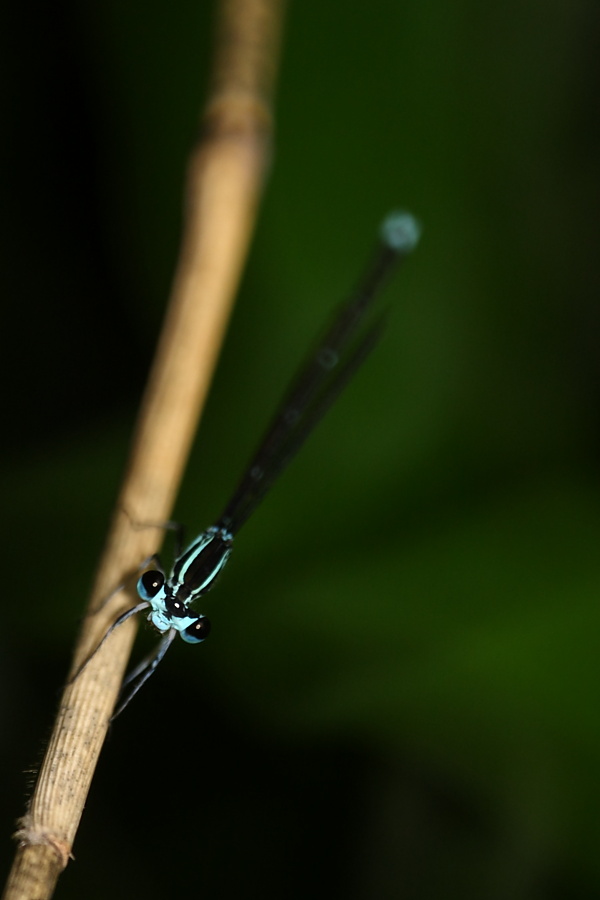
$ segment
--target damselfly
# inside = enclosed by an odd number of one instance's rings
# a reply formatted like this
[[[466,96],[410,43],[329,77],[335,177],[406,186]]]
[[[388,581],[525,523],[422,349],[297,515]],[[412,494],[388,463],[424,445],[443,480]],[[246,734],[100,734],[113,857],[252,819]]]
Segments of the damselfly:
[[[192,603],[210,590],[229,557],[235,536],[332,403],[374,346],[381,332],[383,320],[381,315],[366,325],[366,318],[393,265],[414,249],[421,233],[418,223],[408,212],[396,212],[386,218],[381,228],[380,243],[375,257],[355,292],[340,308],[325,334],[289,386],[261,443],[224,510],[215,523],[199,535],[176,560],[169,578],[159,566],[144,572],[136,583],[140,602],[119,616],[109,628],[92,656],[116,628],[137,613],[148,611],[148,619],[163,636],[155,650],[130,672],[123,685],[126,690],[114,715],[121,712],[158,666],[177,634],[188,643],[201,643],[210,631],[209,619],[191,608]],[[76,678],[92,657],[89,657],[77,673]]]

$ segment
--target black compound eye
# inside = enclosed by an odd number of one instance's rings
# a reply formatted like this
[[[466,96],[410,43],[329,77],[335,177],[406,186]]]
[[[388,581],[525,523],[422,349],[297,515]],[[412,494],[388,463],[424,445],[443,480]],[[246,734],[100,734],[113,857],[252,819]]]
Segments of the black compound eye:
[[[163,586],[165,582],[165,577],[163,573],[157,570],[149,570],[139,578],[137,586],[138,595],[145,600],[150,600],[156,596]]]
[[[208,618],[204,616],[198,616],[198,618],[189,626],[181,632],[181,636],[184,641],[191,643],[198,643],[203,641],[209,635],[211,628],[210,622]]]

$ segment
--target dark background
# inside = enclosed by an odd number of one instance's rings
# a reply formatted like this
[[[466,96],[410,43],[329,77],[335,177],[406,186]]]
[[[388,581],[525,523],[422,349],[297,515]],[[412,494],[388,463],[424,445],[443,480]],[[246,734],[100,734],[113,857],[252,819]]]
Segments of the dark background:
[[[600,19],[596,0],[502,0],[329,2],[303,0],[290,10],[280,89],[274,166],[232,326],[174,515],[198,532],[218,514],[292,371],[329,310],[354,283],[381,216],[396,205],[411,208],[425,224],[422,244],[386,293],[393,313],[382,345],[241,535],[227,572],[204,606],[214,631],[201,649],[177,643],[153,680],[111,729],[74,848],[76,858],[59,882],[59,897],[314,897],[579,899],[600,896],[600,326],[598,310]],[[2,31],[1,402],[2,583],[0,645],[0,848],[7,869],[13,851],[9,837],[50,725],[125,460],[137,405],[161,321],[178,246],[183,169],[207,83],[212,7],[204,3],[34,2],[7,7]],[[154,640],[145,628],[136,652]]]

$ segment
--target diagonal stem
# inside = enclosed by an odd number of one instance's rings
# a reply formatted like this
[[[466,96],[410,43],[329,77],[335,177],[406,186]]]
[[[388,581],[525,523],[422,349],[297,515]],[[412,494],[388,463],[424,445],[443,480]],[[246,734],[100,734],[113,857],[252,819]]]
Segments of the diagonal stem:
[[[74,651],[71,674],[76,672],[119,613],[136,602],[128,589],[119,592],[107,604],[101,602],[139,566],[139,562],[157,552],[160,530],[135,528],[132,523],[166,521],[171,510],[210,381],[248,247],[269,157],[272,126],[271,97],[276,73],[284,0],[222,0],[218,8],[216,41],[210,92],[201,123],[200,138],[190,157],[185,201],[186,217],[183,242],[167,314],[137,424],[130,459],[95,582],[86,619]],[[135,633],[132,619],[116,630],[64,692],[53,731],[28,809],[18,833],[19,846],[3,900],[44,900],[52,895],[58,876],[67,863]]]

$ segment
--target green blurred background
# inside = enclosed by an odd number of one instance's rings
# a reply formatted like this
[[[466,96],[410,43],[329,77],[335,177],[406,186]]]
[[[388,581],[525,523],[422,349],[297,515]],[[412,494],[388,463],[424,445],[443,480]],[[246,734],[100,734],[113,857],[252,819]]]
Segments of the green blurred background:
[[[600,447],[599,188],[600,8],[595,0],[301,2],[290,9],[277,107],[276,155],[256,237],[225,349],[174,516],[195,532],[217,516],[288,378],[326,314],[354,283],[381,216],[395,205],[411,208],[424,222],[423,243],[386,292],[393,313],[385,340],[241,535],[226,574],[203,608],[213,621],[213,635],[200,649],[177,644],[152,681],[110,731],[74,849],[77,858],[59,882],[59,897],[158,897],[541,898],[600,897]],[[13,853],[9,837],[50,724],[124,464],[138,402],[163,313],[178,245],[183,171],[206,85],[213,9],[208,3],[33,3],[7,8],[3,32],[2,263],[2,628],[0,632],[0,847],[5,869]],[[135,653],[154,641],[144,628]]]

